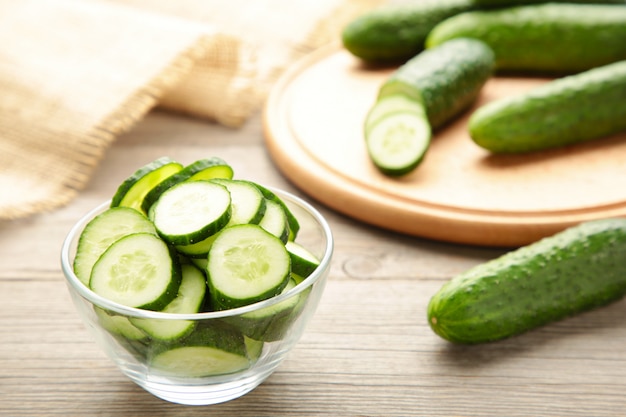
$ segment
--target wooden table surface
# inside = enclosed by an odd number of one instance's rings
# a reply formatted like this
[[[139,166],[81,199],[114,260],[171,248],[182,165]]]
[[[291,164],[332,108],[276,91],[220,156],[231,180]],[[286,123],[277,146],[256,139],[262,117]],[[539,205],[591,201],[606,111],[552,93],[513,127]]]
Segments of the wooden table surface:
[[[121,374],[96,346],[74,310],[60,269],[59,254],[62,241],[70,226],[91,207],[112,195],[118,184],[140,165],[165,154],[185,163],[207,156],[220,156],[233,165],[237,176],[300,193],[277,171],[265,149],[260,115],[236,131],[185,117],[156,111],[113,144],[89,184],[70,205],[50,213],[18,221],[0,223],[0,416],[368,416],[626,416],[626,302],[621,301],[602,309],[583,314],[506,341],[474,347],[453,346],[436,336],[428,326],[424,314],[428,300],[446,280],[474,265],[502,254],[503,250],[441,243],[379,230],[344,217],[311,200],[327,217],[334,233],[336,248],[328,284],[319,308],[299,343],[269,380],[242,398],[212,406],[185,406],[167,403],[142,390]]]

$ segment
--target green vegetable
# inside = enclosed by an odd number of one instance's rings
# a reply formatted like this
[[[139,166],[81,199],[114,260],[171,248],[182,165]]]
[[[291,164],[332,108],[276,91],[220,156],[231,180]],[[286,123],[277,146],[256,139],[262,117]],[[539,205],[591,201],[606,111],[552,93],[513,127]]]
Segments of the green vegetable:
[[[344,47],[354,55],[368,61],[405,61],[423,50],[426,36],[435,25],[449,17],[474,8],[473,0],[420,0],[399,4],[385,5],[363,14],[348,23],[342,32],[342,39]]]
[[[469,344],[493,341],[517,335],[542,325],[618,300],[626,294],[626,219],[615,218],[585,222],[529,245],[510,252],[498,258],[475,267],[457,276],[447,283],[432,297],[428,306],[428,321],[435,333],[451,342]]]
[[[621,60],[626,59],[626,5],[547,3],[488,10],[476,10],[462,13],[445,20],[433,28],[426,41],[426,46],[431,48],[455,38],[468,37],[479,39],[489,45],[495,53],[497,70],[506,70],[563,73],[570,73],[582,71]]]
[[[366,116],[364,131],[367,148],[372,161],[381,172],[394,176],[406,174],[419,165],[429,147],[432,131],[448,122],[472,104],[486,81],[490,78],[493,68],[493,52],[483,43],[473,39],[456,39],[439,46],[422,52],[398,68],[381,86],[375,103]]]
[[[539,3],[545,3],[549,0],[473,0],[476,6],[483,8],[494,7],[504,7],[513,6],[534,4]],[[626,3],[622,0],[550,0],[550,2],[555,3],[573,3],[596,4],[622,4]]]
[[[626,130],[626,60],[555,80],[518,96],[512,96],[492,102],[478,109],[470,118],[469,127],[470,136],[476,144],[492,152],[499,153],[512,153],[525,152],[557,147],[604,137],[614,133]]]

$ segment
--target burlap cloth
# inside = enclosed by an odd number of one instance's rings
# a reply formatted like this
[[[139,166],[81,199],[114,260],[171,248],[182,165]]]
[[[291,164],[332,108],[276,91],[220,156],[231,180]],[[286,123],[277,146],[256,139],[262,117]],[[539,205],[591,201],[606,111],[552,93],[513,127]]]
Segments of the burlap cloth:
[[[326,43],[336,40],[346,22],[365,10],[379,4],[381,0],[14,0],[0,0],[0,220],[14,219],[59,207],[69,202],[84,186],[115,137],[128,130],[152,108],[158,106],[236,128],[240,126],[260,107],[272,84],[290,63]]]

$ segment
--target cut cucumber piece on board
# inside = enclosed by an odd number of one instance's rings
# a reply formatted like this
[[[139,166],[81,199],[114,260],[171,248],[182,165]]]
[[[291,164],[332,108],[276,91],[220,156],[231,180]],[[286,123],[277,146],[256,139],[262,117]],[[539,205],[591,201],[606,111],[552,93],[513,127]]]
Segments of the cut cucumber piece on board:
[[[488,46],[479,41],[471,39],[456,39],[439,46],[422,52],[402,65],[385,80],[380,87],[375,102],[366,115],[364,126],[365,143],[370,159],[383,174],[391,176],[399,176],[407,174],[412,171],[422,162],[429,147],[433,131],[447,123],[469,107],[476,99],[483,86],[492,75],[494,64],[494,55]]]
[[[390,176],[400,176],[408,173],[415,169],[422,161],[429,147],[431,139],[431,128],[424,113],[420,115],[407,112],[397,112],[385,117],[369,127],[365,134],[366,146],[370,158],[377,168],[383,173]]]

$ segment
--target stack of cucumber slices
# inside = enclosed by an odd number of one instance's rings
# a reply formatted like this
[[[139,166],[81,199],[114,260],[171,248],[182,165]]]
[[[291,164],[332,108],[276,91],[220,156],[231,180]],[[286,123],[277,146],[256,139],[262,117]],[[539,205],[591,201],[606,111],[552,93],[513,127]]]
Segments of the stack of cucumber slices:
[[[108,208],[89,221],[79,237],[73,268],[78,279],[95,293],[118,304],[139,309],[186,315],[237,308],[265,300],[293,289],[317,268],[320,260],[295,240],[301,225],[282,199],[269,189],[254,182],[234,178],[231,166],[218,157],[203,159],[186,166],[164,156],[140,168],[119,186]],[[249,367],[261,354],[264,343],[282,339],[289,326],[299,315],[308,295],[306,290],[278,303],[244,313],[211,320],[167,319],[128,317],[96,307],[96,315],[101,325],[136,355],[140,356],[155,369],[183,377],[200,377],[235,372]]]

